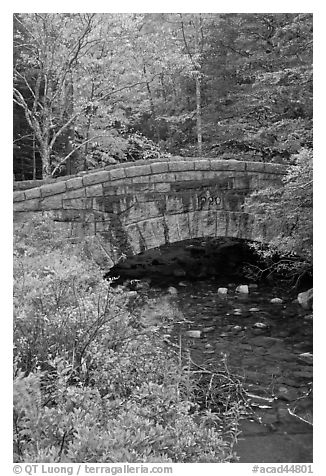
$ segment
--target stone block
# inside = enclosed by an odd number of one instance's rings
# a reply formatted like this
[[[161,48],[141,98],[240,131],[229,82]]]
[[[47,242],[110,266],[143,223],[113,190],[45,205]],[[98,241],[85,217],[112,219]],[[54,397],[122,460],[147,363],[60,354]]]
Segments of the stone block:
[[[93,185],[105,182],[109,180],[110,180],[110,172],[105,170],[102,170],[102,171],[91,173],[82,177],[83,185],[86,186]]]
[[[80,198],[85,197],[86,193],[86,189],[83,187],[84,188],[79,188],[74,190],[70,190],[64,193],[66,194],[63,195],[63,199],[74,198]]]
[[[132,189],[131,190],[130,193],[132,193],[133,192],[132,185],[125,181],[117,181],[113,183],[107,182],[102,185],[103,189],[103,195],[106,196],[119,195],[123,195],[128,194],[128,188]]]
[[[227,160],[215,159],[211,159],[210,164],[211,162],[211,170],[228,171],[245,171],[245,162],[243,162],[236,160]]]
[[[190,211],[193,211],[197,209],[197,199],[196,195],[189,193],[184,192],[174,196],[168,196],[166,203],[166,213],[182,213]]]
[[[176,172],[176,174],[175,181],[178,182],[188,181],[189,180],[198,181],[198,182],[202,180],[202,172],[200,171],[188,171],[184,170],[186,171],[182,171]]]
[[[195,164],[194,160],[186,160],[188,161],[183,160],[179,160],[179,161],[170,162],[168,165],[170,171],[177,171],[175,172],[184,171],[188,171],[195,170]]]
[[[180,241],[186,240],[190,238],[189,231],[189,212],[186,212],[178,214],[178,219],[177,223],[178,227],[178,233],[180,237]]]
[[[259,173],[263,173],[265,169],[265,164],[262,162],[255,162],[251,161],[249,162],[245,162],[246,166],[246,171],[248,172]]]
[[[150,180],[151,180],[151,176],[149,175],[142,175],[140,176],[136,176],[132,178],[131,177],[131,182],[129,182],[130,185],[128,186],[132,186],[135,184],[149,184]]]
[[[25,191],[25,195],[26,199],[40,198],[41,196],[41,192],[39,187],[35,188],[29,189]]]
[[[182,240],[182,236],[180,234],[179,218],[180,214],[176,214],[170,215],[172,214],[168,214],[164,216],[165,222],[167,226],[168,231],[169,241],[171,243],[177,242]]]
[[[211,170],[211,165],[210,160],[206,159],[200,159],[202,160],[195,161],[194,166],[195,166],[195,170]]]
[[[156,163],[152,163],[150,166],[152,175],[153,174],[169,172],[169,164],[166,162],[158,162]]]
[[[169,183],[155,183],[154,186],[154,190],[157,192],[162,193],[166,193],[170,191],[171,189],[171,184]]]
[[[32,199],[28,200],[17,202],[14,205],[14,209],[13,207],[14,212],[19,212],[38,211],[40,210],[39,203],[39,199]]]
[[[203,225],[203,228],[204,236],[212,237],[216,237],[216,211],[214,210],[201,210],[200,215],[200,219]]]
[[[66,191],[66,181],[62,182],[58,182],[44,185],[42,185],[40,189],[41,193],[41,197],[47,197],[49,196],[58,194],[63,193]]]
[[[92,198],[73,198],[71,199],[64,199],[62,200],[63,206],[64,209],[68,209],[83,210],[92,209],[92,205],[93,201]]]
[[[151,170],[151,166],[149,165],[138,165],[140,166],[135,165],[134,167],[129,167],[125,169],[126,178],[127,177],[131,177],[140,176],[149,175],[152,173]]]
[[[83,186],[83,181],[82,177],[77,177],[67,180],[66,185],[67,190],[73,190],[84,187]]]
[[[13,193],[13,201],[16,202],[24,201],[25,199],[25,192],[21,191],[17,191]]]
[[[119,214],[122,222],[126,225],[140,222],[145,220],[155,218],[163,215],[159,208],[157,202],[152,202],[136,203],[136,202],[131,206],[125,203],[121,205],[121,210]]]
[[[125,170],[122,165],[120,168],[116,168],[112,170],[112,168],[109,172],[109,181],[115,180],[122,179],[126,177]]]
[[[39,203],[40,209],[45,210],[58,210],[62,209],[62,197],[60,196],[50,196],[40,200]]]
[[[189,234],[190,238],[196,238],[205,236],[205,229],[201,219],[201,211],[193,211],[195,212],[190,212],[188,213],[189,221]]]
[[[98,196],[102,196],[103,194],[103,188],[102,184],[96,184],[98,185],[93,185],[86,187],[86,196],[89,197]]]
[[[145,245],[145,249],[155,248],[168,243],[168,236],[166,227],[165,222],[163,217],[162,217],[145,220],[137,223],[138,230],[144,245]]]
[[[158,183],[156,182],[165,183],[171,183],[175,182],[176,178],[175,173],[167,172],[165,173],[163,173],[151,175],[149,177],[149,182],[152,183]]]

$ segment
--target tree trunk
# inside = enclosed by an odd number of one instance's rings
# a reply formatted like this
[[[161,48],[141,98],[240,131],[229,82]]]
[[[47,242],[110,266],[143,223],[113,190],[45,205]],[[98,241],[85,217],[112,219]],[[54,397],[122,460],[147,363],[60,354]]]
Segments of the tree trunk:
[[[200,158],[202,155],[202,126],[201,103],[201,94],[200,71],[200,65],[197,65],[196,70],[195,76],[196,92],[196,116],[197,136],[198,152]],[[195,33],[195,50],[197,57],[201,54],[199,42],[199,35],[201,26],[196,15],[194,19]]]
[[[35,132],[33,135],[33,141],[32,145],[33,149],[33,180],[37,179],[36,178],[36,147]]]
[[[65,121],[73,115],[74,109],[74,103],[73,98],[74,94],[73,89],[73,82],[71,70],[68,75],[65,98],[66,108],[64,118]],[[64,156],[68,155],[73,150],[74,136],[74,123],[72,123],[67,129],[65,136],[65,149]],[[66,163],[66,175],[72,175],[78,171],[77,160],[77,154],[72,154]]]
[[[51,151],[49,147],[50,146],[44,145],[42,148],[41,154],[42,160],[42,178],[44,179],[48,177],[51,177],[51,161],[50,157]]]
[[[158,144],[160,140],[160,135],[158,126],[156,120],[156,114],[153,97],[149,82],[147,76],[147,72],[145,64],[143,66],[143,70],[146,83],[147,90],[148,92],[153,122],[155,139]]]
[[[196,118],[197,134],[198,152],[200,158],[202,155],[202,127],[201,106],[201,87],[199,73],[198,71],[196,74]]]

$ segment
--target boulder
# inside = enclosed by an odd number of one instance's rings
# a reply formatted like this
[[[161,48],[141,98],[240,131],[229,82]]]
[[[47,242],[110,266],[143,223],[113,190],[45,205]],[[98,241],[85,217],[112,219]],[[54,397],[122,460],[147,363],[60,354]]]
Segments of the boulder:
[[[169,291],[167,292],[171,295],[176,295],[178,294],[178,290],[174,287],[170,286],[167,291]]]
[[[238,308],[233,310],[233,315],[242,315],[242,309]]]
[[[258,329],[267,329],[268,327],[268,325],[262,322],[258,322],[254,323],[252,327]]]
[[[288,401],[290,402],[291,401],[297,400],[299,396],[297,390],[293,388],[288,386],[289,387],[283,386],[279,386],[275,393],[275,395],[278,399]]]
[[[211,332],[215,330],[215,327],[211,326],[209,327],[205,327],[201,330],[206,333]]]
[[[135,291],[130,291],[126,293],[129,298],[136,298],[138,295],[139,294]]]
[[[238,293],[247,294],[249,294],[249,289],[248,285],[240,285],[238,286],[237,287],[235,291]]]
[[[201,336],[201,331],[199,330],[188,330],[190,331],[186,331],[186,335],[189,337],[196,338],[200,338]]]
[[[275,297],[277,298],[272,298],[270,301],[270,303],[277,304],[282,304],[283,302],[283,300],[279,298]]]
[[[312,310],[313,306],[313,288],[310,289],[304,292],[298,294],[297,299],[298,299],[298,303],[306,310]]]
[[[220,294],[224,295],[228,293],[228,289],[226,288],[220,287],[222,288],[218,288],[218,294]]]

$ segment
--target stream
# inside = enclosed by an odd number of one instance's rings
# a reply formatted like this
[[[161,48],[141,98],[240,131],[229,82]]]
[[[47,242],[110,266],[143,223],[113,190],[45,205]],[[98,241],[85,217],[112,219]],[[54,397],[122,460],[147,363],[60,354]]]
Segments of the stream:
[[[312,462],[312,314],[304,310],[284,291],[271,287],[252,286],[248,295],[235,292],[236,286],[241,283],[227,285],[228,291],[227,295],[220,295],[217,291],[219,286],[216,280],[178,282],[172,289],[150,288],[146,290],[146,294],[152,304],[147,310],[148,314],[155,315],[155,308],[162,314],[164,306],[168,306],[167,313],[174,309],[175,318],[172,324],[171,339],[181,335],[184,343],[190,350],[192,360],[208,369],[225,356],[231,373],[243,377],[243,384],[250,400],[253,414],[241,420],[241,432],[235,449],[240,463],[276,463],[280,462],[295,463]],[[283,302],[271,303],[272,298],[279,298]]]

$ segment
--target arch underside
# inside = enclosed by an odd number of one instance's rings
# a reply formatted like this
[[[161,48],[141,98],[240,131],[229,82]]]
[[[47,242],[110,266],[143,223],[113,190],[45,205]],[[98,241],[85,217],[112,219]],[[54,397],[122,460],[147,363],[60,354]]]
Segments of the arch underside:
[[[78,237],[90,235],[96,235],[102,237],[101,241],[110,262],[111,268],[124,258],[134,256],[140,253],[169,244],[197,238],[219,238],[223,237],[236,238],[251,241],[265,241],[254,216],[243,212],[201,210],[197,211],[166,215],[159,217],[144,219],[135,223],[117,223],[116,216],[112,220],[77,223],[71,223],[71,234]]]

